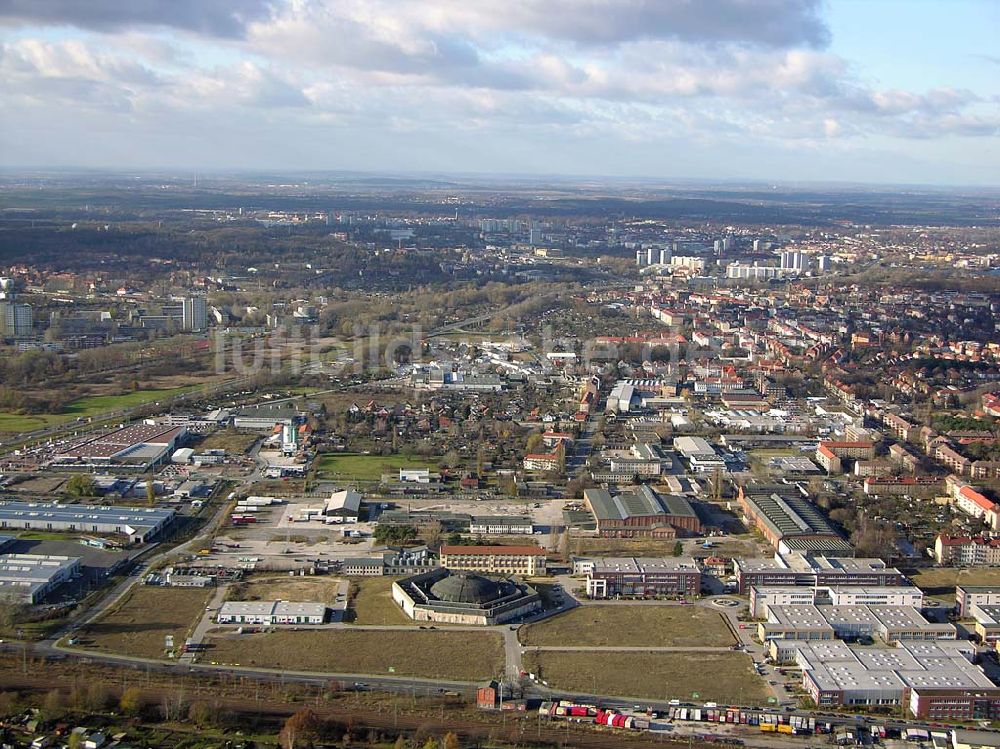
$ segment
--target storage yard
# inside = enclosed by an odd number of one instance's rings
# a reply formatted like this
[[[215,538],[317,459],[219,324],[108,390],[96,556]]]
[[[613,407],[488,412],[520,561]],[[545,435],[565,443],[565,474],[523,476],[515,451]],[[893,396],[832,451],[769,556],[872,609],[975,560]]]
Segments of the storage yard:
[[[524,660],[526,670],[539,675],[552,688],[584,693],[600,693],[631,698],[663,700],[668,699],[703,699],[729,704],[765,704],[767,696],[764,682],[754,673],[749,656],[736,652],[713,653],[583,652],[544,652],[526,652]]]
[[[519,634],[522,642],[526,646],[653,647],[728,647],[736,641],[720,613],[700,606],[649,605],[643,606],[605,605],[586,605],[574,609],[557,617],[524,627]]]
[[[196,622],[204,611],[213,591],[202,589],[137,586],[111,611],[79,633],[77,646],[143,658],[163,658],[165,650],[165,636],[172,635],[178,652]]]
[[[208,639],[202,661],[303,671],[360,674],[392,674],[445,679],[470,680],[487,680],[504,672],[504,655],[500,636],[492,633],[420,631],[348,630],[341,629],[318,631],[285,631],[253,634],[213,636]]]

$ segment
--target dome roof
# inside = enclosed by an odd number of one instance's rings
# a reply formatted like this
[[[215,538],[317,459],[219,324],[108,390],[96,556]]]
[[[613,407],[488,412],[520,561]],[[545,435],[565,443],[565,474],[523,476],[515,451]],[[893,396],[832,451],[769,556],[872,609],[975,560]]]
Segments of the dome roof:
[[[473,573],[454,572],[434,583],[430,589],[431,594],[439,600],[457,603],[481,604],[496,600],[504,595],[504,588],[501,583]]]

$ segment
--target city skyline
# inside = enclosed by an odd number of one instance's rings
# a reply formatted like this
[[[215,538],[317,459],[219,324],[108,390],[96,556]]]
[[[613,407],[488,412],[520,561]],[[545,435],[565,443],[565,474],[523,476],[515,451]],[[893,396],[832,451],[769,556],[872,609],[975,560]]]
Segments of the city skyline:
[[[595,175],[672,179],[991,185],[1000,166],[1000,59],[992,49],[991,30],[1000,25],[999,6],[987,2],[921,3],[775,2],[629,3],[513,2],[502,11],[454,2],[284,2],[76,3],[12,0],[0,6],[0,88],[9,104],[0,115],[0,164],[4,167],[232,170],[236,169]]]

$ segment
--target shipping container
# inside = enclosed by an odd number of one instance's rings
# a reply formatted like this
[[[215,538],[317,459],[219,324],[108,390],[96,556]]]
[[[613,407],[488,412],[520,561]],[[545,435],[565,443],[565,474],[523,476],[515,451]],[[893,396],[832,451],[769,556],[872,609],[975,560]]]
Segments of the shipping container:
[[[793,732],[793,728],[787,724],[781,724],[777,726],[777,732],[781,733],[790,734]]]
[[[774,725],[769,723],[761,723],[759,727],[762,732],[775,732],[776,729]]]

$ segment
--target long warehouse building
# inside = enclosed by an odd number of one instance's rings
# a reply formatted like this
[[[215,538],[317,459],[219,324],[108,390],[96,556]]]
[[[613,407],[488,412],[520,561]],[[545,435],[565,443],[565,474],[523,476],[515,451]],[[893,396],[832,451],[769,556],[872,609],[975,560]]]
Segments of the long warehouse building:
[[[116,534],[125,536],[133,543],[146,542],[166,530],[173,520],[175,513],[172,509],[77,505],[63,505],[56,503],[36,503],[20,501],[0,501],[0,529],[12,530],[71,531],[86,533]]]
[[[853,554],[853,548],[814,504],[800,495],[795,487],[783,485],[749,485],[739,487],[737,499],[747,523],[760,531],[772,546],[783,552],[798,552],[836,556],[849,556]]]

